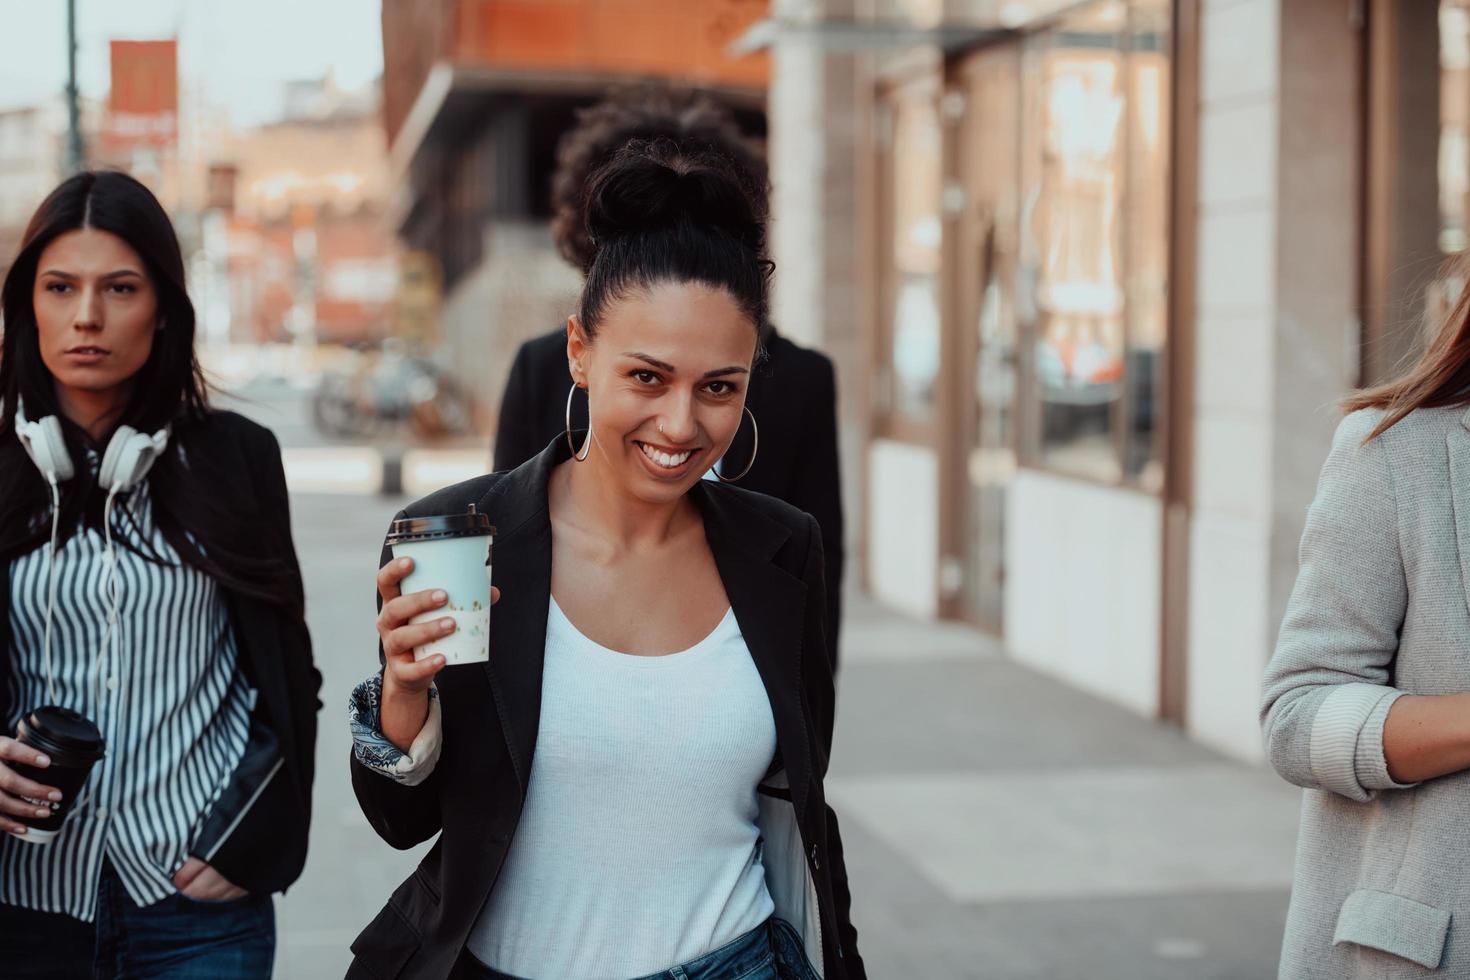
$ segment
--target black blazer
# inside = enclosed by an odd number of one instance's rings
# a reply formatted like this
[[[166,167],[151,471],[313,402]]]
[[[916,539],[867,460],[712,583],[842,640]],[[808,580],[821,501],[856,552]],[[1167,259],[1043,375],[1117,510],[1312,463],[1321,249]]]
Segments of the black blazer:
[[[352,780],[360,805],[374,829],[393,847],[408,848],[440,835],[427,856],[351,946],[356,957],[348,978],[441,980],[448,975],[503,865],[523,807],[536,747],[551,576],[552,536],[546,490],[552,469],[571,455],[561,436],[536,457],[508,473],[483,476],[442,490],[407,507],[399,517],[465,512],[471,504],[490,516],[498,531],[493,547],[493,576],[503,595],[492,611],[488,664],[447,667],[436,679],[442,705],[443,749],[435,770],[419,785],[406,787],[351,760]],[[769,884],[773,849],[784,843],[797,858],[786,870],[808,875],[819,907],[807,917],[819,921],[825,980],[862,980],[866,977],[848,914],[849,894],[838,824],[822,792],[834,719],[834,687],[826,652],[821,539],[814,521],[780,500],[702,480],[690,491],[704,518],[706,533],[733,610],[770,698],[788,790],[773,790],[791,802],[764,800],[788,821],[786,834],[765,836]],[[381,562],[392,560],[385,545]]]
[[[257,895],[283,891],[302,873],[307,847],[321,676],[314,666],[307,627],[278,606],[222,587],[239,650],[240,664],[258,695],[245,757],[206,820],[193,850],[233,883]],[[220,475],[206,490],[226,498],[241,520],[257,526],[261,556],[289,561],[299,590],[300,574],[291,535],[289,504],[279,445],[271,431],[232,412],[212,412],[187,436],[176,431],[175,439],[187,438],[191,470]],[[10,712],[8,674],[11,654],[9,560],[0,563],[0,718]]]
[[[738,486],[779,498],[814,516],[821,530],[827,587],[829,657],[836,668],[845,550],[837,435],[835,374],[831,360],[817,351],[801,347],[770,329],[764,345],[768,357],[754,367],[745,402],[759,425],[759,448],[749,472]],[[566,356],[565,328],[523,343],[514,360],[502,399],[494,448],[493,470],[509,471],[539,453],[551,437],[565,433],[566,399],[571,383]],[[751,458],[752,438],[748,420],[744,420],[729,453],[732,476]],[[585,397],[573,399],[572,428],[585,429],[588,423]]]

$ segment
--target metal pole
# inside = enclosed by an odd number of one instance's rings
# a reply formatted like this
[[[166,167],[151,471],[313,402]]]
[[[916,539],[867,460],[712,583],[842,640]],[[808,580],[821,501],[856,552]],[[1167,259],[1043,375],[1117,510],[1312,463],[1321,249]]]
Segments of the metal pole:
[[[80,127],[76,64],[77,41],[76,30],[76,0],[67,0],[67,18],[68,36],[67,43],[68,81],[66,91],[68,115],[67,168],[69,173],[76,173],[84,167],[84,154]]]

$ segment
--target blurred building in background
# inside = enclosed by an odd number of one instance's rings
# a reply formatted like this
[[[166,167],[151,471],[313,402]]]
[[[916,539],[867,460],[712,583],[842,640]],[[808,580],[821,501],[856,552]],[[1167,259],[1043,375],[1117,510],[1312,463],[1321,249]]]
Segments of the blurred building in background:
[[[564,324],[578,297],[580,278],[554,251],[548,230],[551,175],[557,142],[574,121],[575,109],[599,102],[617,85],[662,79],[705,92],[735,110],[746,132],[763,137],[767,59],[732,55],[728,46],[767,11],[764,0],[475,0],[383,0],[382,9],[384,60],[384,113],[393,191],[392,224],[406,247],[436,259],[442,274],[441,360],[476,397],[485,423],[498,401],[513,354],[520,341]]]
[[[286,84],[278,120],[242,131],[230,125],[227,107],[212,104],[179,78],[177,40],[113,41],[108,46],[111,86],[104,102],[82,102],[82,142],[86,167],[124,170],[148,185],[171,215],[185,254],[202,343],[246,342],[375,343],[393,331],[401,286],[398,242],[386,222],[389,188],[378,86],[344,92],[329,76]],[[42,104],[0,112],[0,263],[9,261],[36,206],[66,174],[66,107],[61,95]]]
[[[1089,3],[958,0],[779,0],[740,44],[771,53],[770,143],[776,199],[777,323],[838,358],[853,529],[867,587],[885,601],[920,615],[965,618],[1002,637],[1016,657],[1246,759],[1261,756],[1256,716],[1260,681],[1296,572],[1296,546],[1344,394],[1389,376],[1464,281],[1442,263],[1465,246],[1470,132],[1470,22],[1464,0],[1403,4],[1385,0],[1099,0]]]
[[[237,135],[228,153],[216,155],[215,192],[205,220],[206,240],[220,243],[214,250],[228,283],[229,336],[232,340],[258,342],[292,340],[308,343],[374,343],[391,333],[399,278],[399,248],[387,220],[389,186],[377,87],[357,92],[342,91],[328,78],[295,82],[287,87],[282,119]]]
[[[148,185],[172,217],[186,255],[199,245],[198,219],[204,208],[208,167],[216,155],[229,146],[235,134],[225,108],[209,103],[198,90],[180,80],[177,38],[150,40],[113,40],[106,46],[110,83],[95,132],[83,127],[83,164],[92,169],[121,169]]]
[[[67,109],[59,97],[50,103],[0,111],[0,275],[4,272],[18,248],[26,225],[38,204],[55,184],[63,164]]]
[[[43,103],[0,111],[0,276],[4,273],[18,248],[27,223],[42,200],[55,186],[65,169],[67,121],[67,108],[63,97],[59,94]],[[96,101],[83,99],[80,105],[80,121],[84,142],[94,141],[102,126],[104,106]]]

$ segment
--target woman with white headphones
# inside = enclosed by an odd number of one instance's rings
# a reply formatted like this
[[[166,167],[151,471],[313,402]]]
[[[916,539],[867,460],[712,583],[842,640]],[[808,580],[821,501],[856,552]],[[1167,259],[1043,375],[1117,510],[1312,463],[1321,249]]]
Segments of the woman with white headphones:
[[[121,173],[82,173],[63,183],[40,205],[0,291],[4,330],[0,359],[0,725],[0,976],[269,977],[276,938],[271,895],[293,882],[304,866],[320,678],[312,663],[278,444],[268,431],[234,414],[212,410],[193,349],[195,321],[179,245],[166,213],[145,186]],[[34,827],[60,793],[44,780],[49,758],[16,737],[18,725],[44,707],[77,714],[93,725],[105,747],[55,834]]]

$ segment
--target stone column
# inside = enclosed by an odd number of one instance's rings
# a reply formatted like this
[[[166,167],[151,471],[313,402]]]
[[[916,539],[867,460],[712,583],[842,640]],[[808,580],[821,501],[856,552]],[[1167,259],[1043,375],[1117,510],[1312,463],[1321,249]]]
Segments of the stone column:
[[[856,580],[858,542],[862,535],[861,462],[869,425],[868,346],[861,319],[859,230],[858,141],[868,110],[868,100],[860,91],[854,54],[827,50],[809,35],[783,37],[773,45],[768,107],[772,208],[771,253],[776,265],[772,314],[779,331],[798,343],[821,350],[835,361],[839,398],[839,431],[849,556],[848,579]],[[770,15],[783,21],[809,23],[853,16],[851,0],[774,0]]]
[[[1358,102],[1360,30],[1341,0],[1204,0],[1201,25],[1199,185],[1195,400],[1192,406],[1194,428],[1186,724],[1195,737],[1239,757],[1261,757],[1257,718],[1260,684],[1296,574],[1297,544],[1339,413],[1335,407],[1356,379],[1358,358],[1359,209],[1361,120]]]

